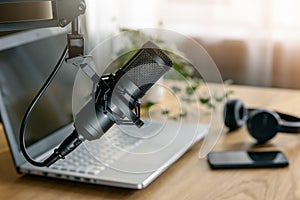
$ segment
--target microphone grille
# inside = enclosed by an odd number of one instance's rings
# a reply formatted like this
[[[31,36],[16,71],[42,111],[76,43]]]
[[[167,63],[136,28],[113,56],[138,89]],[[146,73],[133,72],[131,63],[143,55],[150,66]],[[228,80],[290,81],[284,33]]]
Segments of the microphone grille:
[[[153,84],[159,80],[172,66],[172,62],[170,58],[160,49],[155,44],[151,42],[147,42],[125,65],[121,70],[125,74],[129,77],[132,82],[134,83],[145,93],[151,88]]]

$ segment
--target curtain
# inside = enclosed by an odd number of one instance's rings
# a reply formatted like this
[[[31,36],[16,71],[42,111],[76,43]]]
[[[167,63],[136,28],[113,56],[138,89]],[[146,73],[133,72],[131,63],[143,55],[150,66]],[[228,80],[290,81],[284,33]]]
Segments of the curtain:
[[[139,28],[144,28],[155,27],[155,23],[157,23],[156,15],[157,7],[157,0],[146,1],[142,2],[138,0],[86,0],[88,7],[86,17],[86,24],[87,32],[90,44],[93,46],[110,37],[117,33],[119,28],[130,28],[134,29]]]
[[[298,57],[300,49],[300,2],[299,0],[154,0],[150,1],[126,0],[87,0],[88,7],[87,18],[87,25],[92,43],[96,43],[116,33],[119,27],[135,28],[156,27],[162,23],[164,28],[179,32],[193,38],[203,45],[216,63],[224,79],[231,78],[237,83],[252,85],[296,88],[300,88],[300,81],[298,81],[300,74],[300,60]]]

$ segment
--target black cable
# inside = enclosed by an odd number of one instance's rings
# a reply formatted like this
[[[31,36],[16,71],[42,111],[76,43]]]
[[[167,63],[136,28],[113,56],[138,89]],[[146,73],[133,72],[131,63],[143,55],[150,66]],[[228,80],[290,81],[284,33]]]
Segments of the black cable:
[[[46,81],[45,82],[32,101],[27,109],[22,121],[20,129],[19,137],[20,143],[20,147],[23,154],[26,160],[33,165],[40,167],[47,166],[47,164],[45,161],[41,162],[38,162],[32,159],[30,155],[27,152],[25,144],[25,132],[28,121],[32,111],[36,104],[44,93],[61,67],[68,53],[68,49],[66,46],[58,62]]]

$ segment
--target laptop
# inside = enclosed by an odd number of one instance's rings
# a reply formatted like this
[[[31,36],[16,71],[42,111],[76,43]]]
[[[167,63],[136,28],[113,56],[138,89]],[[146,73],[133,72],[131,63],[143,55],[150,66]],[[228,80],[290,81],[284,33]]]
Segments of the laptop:
[[[132,127],[115,125],[102,137],[98,140],[85,142],[78,148],[64,159],[59,161],[48,167],[34,167],[24,159],[19,147],[19,130],[22,118],[29,104],[36,92],[52,70],[65,46],[67,29],[49,28],[21,32],[2,37],[0,43],[0,112],[3,125],[10,150],[17,172],[25,174],[29,174],[103,185],[137,189],[145,188],[188,150],[190,146],[204,137],[210,127],[206,124],[181,123],[165,120],[148,120],[142,129]],[[57,76],[32,113],[26,132],[26,144],[30,155],[37,160],[41,160],[48,156],[52,151],[58,145],[73,131],[72,118],[72,89],[77,70],[74,66],[64,63]]]

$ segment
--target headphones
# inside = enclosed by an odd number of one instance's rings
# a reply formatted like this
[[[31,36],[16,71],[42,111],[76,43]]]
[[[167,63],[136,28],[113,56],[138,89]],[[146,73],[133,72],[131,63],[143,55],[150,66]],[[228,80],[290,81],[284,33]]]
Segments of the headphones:
[[[291,133],[300,133],[300,118],[282,113],[278,112],[261,109],[250,109],[245,107],[242,101],[235,99],[226,102],[224,109],[224,117],[225,125],[229,128],[230,132],[239,128],[244,124],[247,123],[247,128],[250,135],[256,139],[257,143],[262,144],[273,138],[278,132]]]

